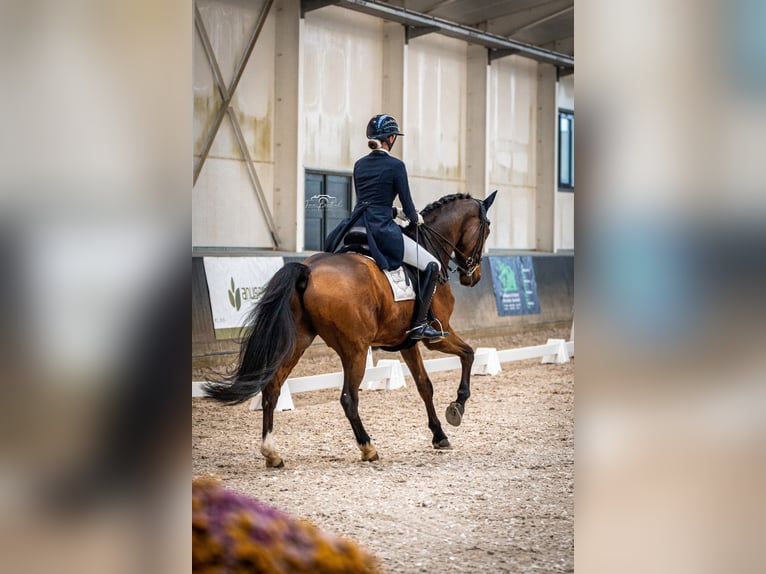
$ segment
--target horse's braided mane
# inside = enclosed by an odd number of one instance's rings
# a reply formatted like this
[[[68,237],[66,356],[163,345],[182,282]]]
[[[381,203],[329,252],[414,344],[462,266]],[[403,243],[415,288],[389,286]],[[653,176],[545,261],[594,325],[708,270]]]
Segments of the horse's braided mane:
[[[436,209],[446,204],[459,199],[470,199],[473,197],[467,193],[458,193],[445,196],[427,205],[422,209],[420,213],[424,216]]]

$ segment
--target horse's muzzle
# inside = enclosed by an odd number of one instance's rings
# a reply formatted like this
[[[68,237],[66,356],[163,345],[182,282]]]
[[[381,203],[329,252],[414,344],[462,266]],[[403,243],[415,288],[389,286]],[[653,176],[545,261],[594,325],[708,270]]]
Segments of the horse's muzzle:
[[[480,272],[477,271],[469,275],[461,273],[459,277],[460,284],[465,286],[472,287],[478,283],[480,279]]]

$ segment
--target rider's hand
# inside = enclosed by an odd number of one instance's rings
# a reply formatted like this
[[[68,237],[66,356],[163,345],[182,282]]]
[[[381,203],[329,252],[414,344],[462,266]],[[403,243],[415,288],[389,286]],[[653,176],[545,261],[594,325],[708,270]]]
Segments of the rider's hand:
[[[417,221],[417,225],[419,226],[423,224],[424,222],[422,215],[419,212],[418,214]]]
[[[395,206],[393,206],[394,217],[393,221],[402,228],[406,228],[410,225],[410,221],[406,216],[403,210],[400,209]]]

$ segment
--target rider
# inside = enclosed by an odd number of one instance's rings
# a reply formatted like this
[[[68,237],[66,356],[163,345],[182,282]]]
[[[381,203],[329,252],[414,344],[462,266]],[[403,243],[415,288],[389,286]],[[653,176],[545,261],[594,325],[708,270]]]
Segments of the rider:
[[[366,132],[371,153],[361,158],[355,163],[353,175],[357,201],[353,214],[328,237],[328,244],[332,244],[341,228],[347,228],[350,223],[364,226],[367,233],[367,242],[373,257],[382,270],[397,269],[403,262],[417,267],[422,273],[421,285],[417,315],[409,332],[412,339],[441,339],[448,333],[433,329],[426,319],[436,287],[436,283],[441,267],[439,260],[412,239],[402,233],[401,227],[393,220],[398,211],[391,206],[398,195],[404,214],[410,222],[422,225],[423,219],[414,206],[410,192],[405,164],[390,154],[398,136],[402,135],[395,117],[385,114],[378,114],[369,121]]]

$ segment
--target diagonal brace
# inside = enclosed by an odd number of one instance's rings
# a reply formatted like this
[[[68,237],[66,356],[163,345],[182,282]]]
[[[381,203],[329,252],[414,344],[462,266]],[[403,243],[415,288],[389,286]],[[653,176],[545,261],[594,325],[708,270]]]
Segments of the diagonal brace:
[[[227,107],[227,113],[237,141],[238,146],[243,156],[249,177],[268,227],[275,249],[281,250],[281,243],[275,225],[258,177],[243,134],[238,120],[232,107]]]
[[[270,232],[273,244],[276,249],[281,249],[281,243],[268,205],[238,120],[231,105],[231,101],[240,79],[251,54],[273,0],[266,0],[256,23],[255,28],[246,48],[236,68],[232,82],[227,89],[199,10],[195,2],[195,24],[212,71],[215,85],[222,100],[222,104],[216,112],[213,123],[205,140],[198,163],[195,167],[194,176],[194,184],[197,179],[225,115],[228,115],[237,143],[245,163],[248,175]]]
[[[266,0],[258,16],[255,26],[240,60],[235,69],[231,84],[227,90],[224,80],[213,51],[211,43],[197,4],[194,4],[194,22],[207,58],[212,70],[216,86],[222,101],[221,105],[214,115],[214,119],[202,146],[199,159],[194,168],[193,185],[197,180],[228,108],[262,29],[269,11],[274,0]]]

